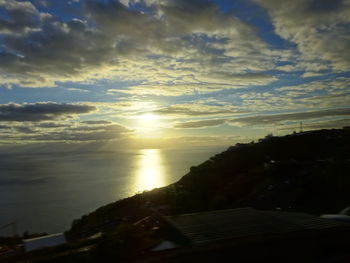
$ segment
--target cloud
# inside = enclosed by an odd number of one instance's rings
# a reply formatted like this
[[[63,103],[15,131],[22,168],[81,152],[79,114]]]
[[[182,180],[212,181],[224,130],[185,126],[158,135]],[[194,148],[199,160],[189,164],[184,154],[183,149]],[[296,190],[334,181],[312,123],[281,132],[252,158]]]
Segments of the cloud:
[[[281,101],[283,98],[289,100],[290,109],[306,107],[311,108],[324,108],[347,107],[350,102],[350,95],[349,91],[350,85],[349,78],[343,77],[337,77],[339,78],[314,81],[303,84],[290,86],[284,86],[275,90],[278,92],[275,96],[280,96]]]
[[[178,148],[182,147],[188,149],[189,147],[204,146],[218,147],[218,151],[224,150],[230,145],[240,142],[248,142],[252,140],[252,138],[257,139],[260,137],[245,136],[232,134],[227,136],[223,135],[219,136],[191,136],[171,137],[155,139],[149,138],[143,139],[141,140],[137,139],[131,142],[128,146],[141,149],[148,148],[174,148],[175,145]]]
[[[295,122],[299,125],[300,120],[305,124],[303,126],[308,129],[327,128],[337,128],[349,125],[349,119],[334,120],[325,120],[322,118],[333,118],[343,116],[350,116],[350,108],[337,108],[339,109],[334,109],[311,111],[292,113],[288,113],[269,115],[260,115],[238,118],[233,119],[229,118],[211,119],[180,122],[175,123],[173,128],[184,129],[203,128],[217,126],[227,123],[233,126],[265,126],[278,125],[275,127],[281,130],[290,130],[296,127],[295,124],[290,124],[290,122]]]
[[[0,144],[12,142],[32,143],[35,142],[79,142],[112,141],[126,139],[133,135],[133,130],[129,129],[122,125],[104,120],[83,122],[68,120],[70,121],[63,121],[60,120],[56,121],[52,121],[48,122],[44,121],[40,122],[31,122],[24,125],[20,122],[4,125],[2,125],[4,129],[0,129]]]
[[[52,128],[62,128],[70,126],[66,123],[62,123],[61,121],[59,122],[51,122],[45,121],[43,122],[38,123],[37,122],[36,127],[41,128],[49,129]]]
[[[227,89],[235,89],[244,88],[252,86],[264,86],[277,80],[277,78],[271,75],[252,73],[246,73],[234,74],[226,72],[207,72],[206,74],[202,73],[199,73],[194,76],[184,78],[183,80],[178,80],[174,83],[161,84],[155,83],[151,85],[150,84],[142,85],[130,86],[126,89],[108,89],[106,93],[111,94],[123,93],[135,95],[144,95],[167,96],[171,96],[190,95],[198,92],[207,93],[219,91]]]
[[[208,93],[232,88],[233,89],[238,87],[231,85],[211,85],[205,84],[192,83],[188,84],[173,84],[161,85],[157,84],[149,85],[143,85],[131,86],[126,89],[120,90],[122,89],[110,89],[106,92],[109,94],[113,94],[122,93],[134,95],[142,95],[165,96],[173,96],[190,95],[198,93],[198,92],[203,93]]]
[[[332,76],[327,79],[320,80],[306,81],[302,84],[277,87],[272,89],[268,89],[240,91],[227,95],[227,100],[231,100],[236,101],[238,97],[240,102],[236,104],[241,108],[257,112],[276,111],[294,111],[298,110],[303,111],[307,109],[321,109],[347,107],[350,103],[350,95],[349,90],[350,86],[349,78],[345,77],[336,77]]]
[[[0,18],[0,34],[18,35],[25,34],[38,28],[39,28],[39,20],[38,18],[39,12],[33,4],[29,2],[20,2],[8,0],[0,0],[0,8],[2,8],[7,16],[7,18]]]
[[[290,1],[268,0],[254,0],[258,3],[265,7],[271,18],[275,28],[275,32],[285,39],[295,43],[301,55],[299,59],[299,66],[311,72],[317,72],[321,70],[329,69],[338,72],[349,71],[350,53],[349,49],[350,41],[349,29],[350,23],[350,2],[347,0],[302,0]]]
[[[180,122],[175,124],[174,127],[175,128],[189,129],[197,128],[201,128],[213,126],[216,126],[224,124],[226,121],[226,119],[212,119],[210,120],[204,120],[194,121]]]
[[[97,109],[93,106],[81,104],[56,103],[52,102],[39,102],[37,103],[15,104],[14,103],[6,104],[0,104],[0,121],[14,121],[18,122],[33,121],[44,121],[53,120],[61,118],[69,118],[73,115],[84,114],[92,112]]]
[[[34,133],[36,131],[31,128],[32,127],[24,126],[18,126],[16,127],[16,126],[12,128],[19,133],[30,134]]]
[[[253,73],[237,74],[233,74],[229,72],[211,72],[208,74],[202,75],[197,77],[197,79],[206,83],[221,84],[232,85],[233,87],[236,86],[244,86],[261,85],[265,85],[277,80],[277,78],[273,76],[263,74]]]
[[[248,117],[239,118],[230,120],[229,123],[236,125],[242,125],[246,126],[257,125],[267,125],[276,124],[288,121],[302,121],[310,119],[315,119],[324,117],[337,116],[345,116],[350,115],[350,108],[340,108],[338,109],[333,109],[314,111],[303,112],[293,113],[278,114],[272,115],[263,115]]]
[[[350,125],[350,118],[346,119],[342,119],[332,120],[313,122],[307,123],[303,123],[303,130],[325,129],[329,129],[340,128]],[[286,130],[290,131],[294,129],[294,130],[298,130],[300,126],[295,124],[293,125],[287,125],[287,127],[282,126],[282,127],[279,128],[279,130]]]
[[[62,19],[53,13],[40,13],[32,3],[25,1],[2,1],[2,7],[6,12],[19,9],[29,14],[35,23],[29,23],[27,17],[24,23],[21,19],[11,19],[8,25],[4,22],[3,29],[0,33],[3,43],[0,55],[0,79],[3,84],[25,87],[54,87],[59,82],[73,81],[77,82],[92,81],[107,78],[131,81],[139,84],[143,92],[149,92],[146,87],[152,87],[156,90],[166,90],[161,95],[165,93],[174,94],[193,92],[193,86],[205,92],[240,86],[263,85],[276,81],[276,77],[266,75],[264,71],[271,69],[279,59],[285,59],[286,51],[273,50],[259,38],[254,27],[229,14],[223,13],[215,4],[205,0],[187,1],[140,1],[141,4],[149,6],[143,11],[130,7],[127,2],[123,4],[116,1],[85,1],[77,6],[81,8],[78,18]],[[135,87],[127,91],[121,88],[121,92],[139,92]],[[70,4],[66,1],[62,1],[62,6]],[[187,86],[184,91],[175,91]],[[16,13],[13,17],[21,16]],[[28,16],[22,14],[23,19]]]
[[[119,124],[110,124],[112,125],[95,126],[97,125],[89,126],[80,126],[69,128],[64,129],[64,130],[47,133],[37,136],[30,138],[32,140],[38,141],[42,140],[49,141],[71,141],[76,142],[97,141],[101,141],[118,140],[129,137],[133,131]]]
[[[284,86],[276,89],[276,90],[281,91],[299,91],[307,93],[310,92],[319,91],[323,91],[333,95],[341,91],[348,90],[350,86],[350,78],[343,77],[339,77],[334,79],[329,79],[318,81],[320,80],[309,82],[304,84],[288,86]]]
[[[298,68],[297,65],[291,64],[287,64],[282,66],[278,66],[277,65],[276,70],[287,72],[291,72],[294,71],[301,70],[301,68]]]
[[[111,121],[101,120],[92,120],[88,121],[83,121],[82,123],[93,125],[100,125],[107,124],[105,125],[109,124],[113,123]]]
[[[78,92],[82,92],[86,93],[87,92],[91,92],[88,90],[76,88],[67,88],[68,91]]]
[[[323,74],[324,73],[320,73],[309,71],[304,73],[303,73],[302,77],[304,78],[311,77],[322,76]]]
[[[0,129],[3,130],[11,129],[11,126],[7,125],[0,125]]]
[[[244,113],[247,111],[243,111],[231,106],[227,106],[219,105],[217,106],[213,105],[209,105],[197,103],[189,103],[187,104],[176,104],[165,107],[152,111],[154,113],[162,115],[189,116],[189,117],[194,116],[199,116],[222,115],[228,115]]]
[[[99,124],[99,125],[95,123],[89,125],[85,125],[84,126],[85,122],[81,123],[80,123],[76,126],[67,127],[65,130],[66,131],[80,131],[84,132],[95,131],[112,131],[118,133],[130,132],[132,130],[130,130],[123,126],[119,124],[113,123],[107,124],[109,125]]]

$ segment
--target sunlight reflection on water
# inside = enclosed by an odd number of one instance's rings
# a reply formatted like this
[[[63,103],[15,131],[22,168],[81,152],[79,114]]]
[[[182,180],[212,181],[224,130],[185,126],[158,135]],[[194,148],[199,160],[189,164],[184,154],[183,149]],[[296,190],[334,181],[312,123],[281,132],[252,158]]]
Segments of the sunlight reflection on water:
[[[161,153],[159,149],[141,149],[140,152],[140,156],[137,162],[136,179],[135,188],[135,192],[141,192],[146,190],[150,190],[154,188],[163,186],[167,183],[165,179],[166,176],[164,166],[163,166]]]

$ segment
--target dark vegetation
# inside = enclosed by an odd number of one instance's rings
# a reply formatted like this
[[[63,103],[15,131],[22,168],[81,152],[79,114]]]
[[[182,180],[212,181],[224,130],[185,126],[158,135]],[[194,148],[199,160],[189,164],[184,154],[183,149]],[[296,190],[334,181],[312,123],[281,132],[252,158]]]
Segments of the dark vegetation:
[[[109,262],[107,258],[123,260],[142,257],[152,246],[161,240],[165,233],[159,231],[159,227],[140,231],[136,222],[148,216],[171,215],[184,213],[251,206],[260,209],[275,209],[286,211],[304,212],[317,215],[327,213],[337,213],[342,209],[350,205],[350,128],[306,132],[280,137],[268,136],[256,143],[238,144],[215,156],[198,166],[190,168],[190,172],[174,184],[130,197],[105,206],[73,222],[71,229],[65,234],[73,247],[69,250],[64,249],[55,256],[51,252],[50,260],[34,261],[29,262]],[[85,244],[86,238],[98,232],[105,233],[100,238],[91,243]]]

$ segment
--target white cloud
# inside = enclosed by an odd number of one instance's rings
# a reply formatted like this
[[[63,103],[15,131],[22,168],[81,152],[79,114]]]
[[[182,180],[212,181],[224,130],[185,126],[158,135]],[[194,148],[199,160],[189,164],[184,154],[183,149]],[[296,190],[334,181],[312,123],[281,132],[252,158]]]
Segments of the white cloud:
[[[268,0],[254,0],[266,8],[272,20],[276,33],[284,38],[297,44],[297,48],[301,53],[299,60],[299,66],[307,70],[316,72],[322,70],[329,69],[340,72],[349,70],[350,54],[349,48],[350,42],[349,26],[350,20],[350,0],[325,0],[321,1],[315,0],[296,0],[290,1]]]
[[[143,1],[150,6],[150,11],[144,12],[130,9],[124,0],[124,5],[114,1],[104,2],[89,1],[82,3],[83,8],[80,19],[74,18],[67,22],[52,14],[39,13],[30,2],[10,1],[31,15],[36,22],[32,30],[26,30],[16,19],[11,22],[18,32],[27,32],[21,35],[3,34],[3,51],[0,55],[0,77],[3,84],[14,85],[25,87],[55,87],[58,82],[96,80],[107,78],[118,80],[131,80],[143,86],[154,86],[157,91],[163,89],[167,90],[157,94],[179,95],[184,93],[175,91],[179,86],[172,88],[166,87],[173,85],[203,86],[203,90],[219,90],[229,87],[263,85],[276,81],[276,77],[266,75],[262,72],[274,66],[275,61],[284,59],[286,55],[285,51],[273,51],[257,35],[254,27],[228,14],[222,13],[215,4],[203,0],[193,1]],[[136,88],[132,88],[129,93],[137,93]],[[26,27],[31,23],[26,22]]]

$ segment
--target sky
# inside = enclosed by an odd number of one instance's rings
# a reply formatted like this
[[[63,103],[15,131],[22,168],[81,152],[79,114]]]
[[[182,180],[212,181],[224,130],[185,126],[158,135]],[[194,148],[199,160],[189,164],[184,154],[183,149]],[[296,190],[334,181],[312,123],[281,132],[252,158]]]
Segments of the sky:
[[[64,149],[68,146],[106,149],[132,147],[144,148],[155,147],[225,145],[254,140],[270,133],[281,135],[299,131],[301,121],[304,130],[341,127],[350,125],[350,0],[110,0],[34,0],[30,1],[0,0],[0,145],[4,150],[30,146]]]

